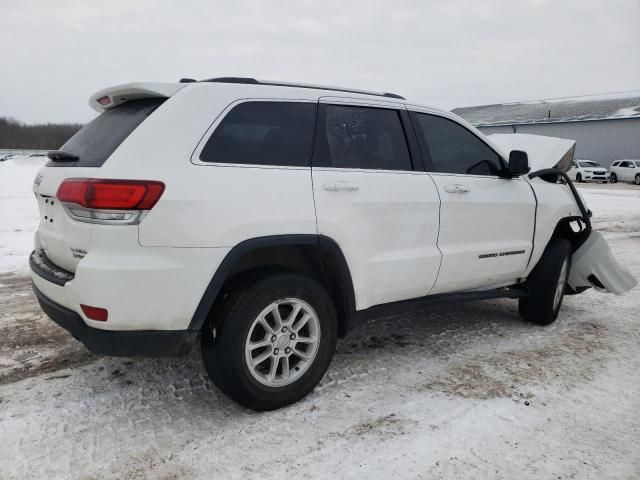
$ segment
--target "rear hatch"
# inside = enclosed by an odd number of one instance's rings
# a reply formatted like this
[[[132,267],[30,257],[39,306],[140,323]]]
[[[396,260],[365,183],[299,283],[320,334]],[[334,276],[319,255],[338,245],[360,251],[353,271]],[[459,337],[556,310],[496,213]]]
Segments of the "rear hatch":
[[[34,182],[34,192],[37,199],[40,215],[40,221],[35,241],[37,251],[55,266],[70,272],[75,272],[77,265],[89,250],[91,243],[91,223],[75,220],[68,215],[64,207],[55,197],[61,183],[68,178],[101,178],[100,169],[119,146],[166,98],[156,97],[126,101],[104,111],[79,131],[57,151],[50,154],[53,158],[39,172]]]

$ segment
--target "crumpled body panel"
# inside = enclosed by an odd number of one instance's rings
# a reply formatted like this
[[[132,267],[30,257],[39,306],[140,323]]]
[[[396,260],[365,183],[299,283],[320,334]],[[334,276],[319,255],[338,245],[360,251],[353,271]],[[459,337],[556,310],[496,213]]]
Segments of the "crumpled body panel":
[[[580,287],[593,287],[600,291],[612,293],[619,295],[626,293],[638,284],[637,279],[627,270],[618,263],[614,257],[607,242],[601,233],[593,230],[585,242],[573,255],[571,270],[568,283],[573,289],[580,289]]]

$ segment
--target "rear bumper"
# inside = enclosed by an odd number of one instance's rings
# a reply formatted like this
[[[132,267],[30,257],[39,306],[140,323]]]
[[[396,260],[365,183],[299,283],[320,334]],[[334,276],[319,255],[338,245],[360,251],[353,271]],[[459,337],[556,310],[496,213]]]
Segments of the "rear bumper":
[[[34,292],[42,309],[52,320],[70,333],[75,338],[80,341],[91,351],[96,354],[114,356],[161,357],[179,356],[187,353],[197,338],[199,332],[190,330],[154,330],[120,331],[104,330],[93,328],[87,325],[78,314],[56,303],[44,295],[37,287],[33,285]]]

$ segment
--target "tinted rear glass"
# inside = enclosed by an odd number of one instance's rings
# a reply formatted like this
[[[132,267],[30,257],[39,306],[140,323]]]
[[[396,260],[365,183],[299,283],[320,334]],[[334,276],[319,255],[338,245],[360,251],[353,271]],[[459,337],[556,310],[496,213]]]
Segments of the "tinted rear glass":
[[[242,164],[288,166],[310,166],[316,111],[316,105],[312,103],[288,102],[245,102],[234,107],[221,122],[205,145],[199,157],[204,162]]]
[[[50,161],[46,166],[100,167],[126,138],[160,105],[167,99],[163,98],[154,98],[152,99],[133,100],[107,110],[86,125],[65,143],[60,149],[65,152],[76,156],[80,159],[76,161]]]
[[[412,170],[412,164],[402,124],[398,112],[394,110],[356,106],[322,105],[319,120],[319,129],[317,141],[317,151],[314,157],[314,166],[380,170]]]

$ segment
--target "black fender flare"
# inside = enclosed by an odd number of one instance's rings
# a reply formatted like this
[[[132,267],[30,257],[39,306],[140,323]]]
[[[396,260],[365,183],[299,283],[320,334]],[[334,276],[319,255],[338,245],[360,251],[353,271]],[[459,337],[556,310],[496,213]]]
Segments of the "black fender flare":
[[[287,234],[253,238],[243,241],[232,248],[223,259],[209,283],[191,319],[188,329],[200,331],[206,322],[209,313],[222,288],[237,262],[245,255],[253,250],[271,247],[306,245],[316,246],[330,251],[341,280],[340,286],[343,291],[346,303],[345,308],[348,321],[355,310],[355,294],[351,274],[345,257],[340,247],[334,240],[327,236],[312,234]]]

